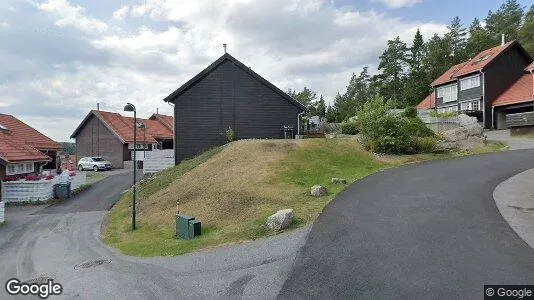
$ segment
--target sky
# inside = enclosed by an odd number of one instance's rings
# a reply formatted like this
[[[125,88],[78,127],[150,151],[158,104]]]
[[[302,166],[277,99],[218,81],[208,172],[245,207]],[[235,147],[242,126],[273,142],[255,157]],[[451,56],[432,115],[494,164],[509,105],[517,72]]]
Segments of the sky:
[[[384,51],[386,40],[399,36],[409,44],[418,27],[426,40],[436,33],[442,36],[446,31],[446,26],[454,16],[459,16],[467,27],[475,16],[483,20],[489,10],[495,11],[505,1],[412,0],[136,0],[1,0],[0,8],[0,113],[12,114],[57,141],[72,141],[69,137],[89,111],[99,103],[101,109],[126,114],[121,110],[127,101],[136,105],[139,116],[147,118],[159,109],[159,113],[172,114],[172,107],[163,102],[164,98],[223,54],[222,44],[227,43],[229,53],[283,90],[292,89],[300,90],[305,86],[323,95],[329,104],[337,92],[343,92],[352,73],[359,73],[365,65],[375,72],[380,54]],[[525,7],[531,1],[518,1]]]

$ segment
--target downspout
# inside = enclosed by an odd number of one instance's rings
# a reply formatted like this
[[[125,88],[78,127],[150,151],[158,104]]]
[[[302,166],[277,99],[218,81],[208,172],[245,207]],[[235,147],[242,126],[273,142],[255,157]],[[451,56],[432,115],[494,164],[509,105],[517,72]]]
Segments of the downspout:
[[[176,120],[175,106],[173,103],[169,102],[166,103],[173,107],[173,113],[174,117],[173,122],[173,136],[174,134],[173,141],[173,147],[175,158],[175,165],[177,165],[178,164],[177,159],[177,136],[175,128]]]
[[[482,94],[482,100],[483,124],[483,129],[486,125],[486,104],[485,85],[486,85],[485,78],[485,74],[481,69],[480,74],[481,74]],[[491,129],[494,129],[494,117],[493,110],[494,110],[492,107],[491,124]]]
[[[304,111],[300,113],[299,113],[297,117],[297,122],[298,126],[297,130],[297,134],[300,138],[300,117],[307,112]]]

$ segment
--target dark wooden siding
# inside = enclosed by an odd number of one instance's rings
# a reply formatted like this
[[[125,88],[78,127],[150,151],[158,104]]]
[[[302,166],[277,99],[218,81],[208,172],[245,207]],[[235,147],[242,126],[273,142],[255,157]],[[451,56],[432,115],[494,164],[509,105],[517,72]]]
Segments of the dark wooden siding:
[[[237,138],[282,138],[282,126],[292,126],[297,130],[297,116],[299,112],[298,108],[268,87],[237,66],[232,62],[227,60],[186,91],[175,100],[175,133],[176,137],[175,158],[177,163],[185,158],[189,158],[199,153],[215,146],[223,145],[226,141],[225,131],[230,127],[234,129]]]
[[[458,100],[459,102],[467,100],[476,99],[481,99],[483,95],[483,80],[481,75],[480,78],[480,86],[474,88],[463,90],[460,89],[461,85],[460,82],[462,78],[461,77],[458,81]],[[474,75],[469,75],[471,76],[467,76],[463,77],[463,78],[467,78],[472,76]]]
[[[484,72],[485,104],[486,113],[485,123],[485,127],[488,128],[492,127],[492,102],[514,82],[521,76],[524,74],[524,69],[531,61],[523,55],[518,47],[513,47],[492,62]]]
[[[77,159],[88,156],[101,156],[112,163],[114,168],[123,168],[123,144],[119,139],[112,131],[108,129],[102,121],[93,115],[89,119],[77,134],[76,139],[76,151]]]

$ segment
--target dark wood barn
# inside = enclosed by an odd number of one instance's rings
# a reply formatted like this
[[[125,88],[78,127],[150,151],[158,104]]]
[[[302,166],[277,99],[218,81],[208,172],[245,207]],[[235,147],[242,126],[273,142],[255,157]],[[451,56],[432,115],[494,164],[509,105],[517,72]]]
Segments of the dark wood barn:
[[[223,145],[227,142],[226,131],[230,128],[234,131],[237,139],[264,138],[276,139],[284,137],[284,127],[291,126],[296,134],[297,130],[299,114],[305,110],[304,106],[230,55],[226,53],[196,76],[165,98],[164,102],[170,102],[174,104],[175,135],[175,159],[176,163],[193,156],[212,147]]]

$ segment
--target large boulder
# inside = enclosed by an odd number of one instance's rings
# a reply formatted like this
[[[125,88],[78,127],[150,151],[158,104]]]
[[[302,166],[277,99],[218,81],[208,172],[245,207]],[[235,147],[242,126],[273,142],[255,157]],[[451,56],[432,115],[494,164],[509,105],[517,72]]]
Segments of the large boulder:
[[[464,126],[468,133],[468,136],[474,136],[481,137],[483,134],[483,127],[478,123],[474,123]]]
[[[274,214],[268,217],[266,224],[269,229],[278,231],[287,228],[291,223],[293,219],[293,209],[283,209],[285,210],[280,210],[278,211]]]
[[[311,189],[311,195],[316,197],[320,197],[328,195],[327,194],[327,189],[323,186],[318,185],[314,185]]]
[[[458,117],[458,121],[460,126],[464,127],[472,124],[476,124],[478,121],[476,117],[472,117],[465,114],[460,114]]]
[[[452,142],[456,142],[467,139],[468,135],[468,130],[464,127],[459,127],[457,128],[441,132],[444,137],[446,142],[447,141]]]
[[[483,137],[477,136],[469,136],[466,140],[460,141],[458,143],[458,148],[462,149],[463,150],[469,150],[477,148],[484,146],[485,140]]]
[[[458,142],[444,141],[440,141],[439,143],[438,141],[437,148],[439,150],[452,150],[458,148]]]

